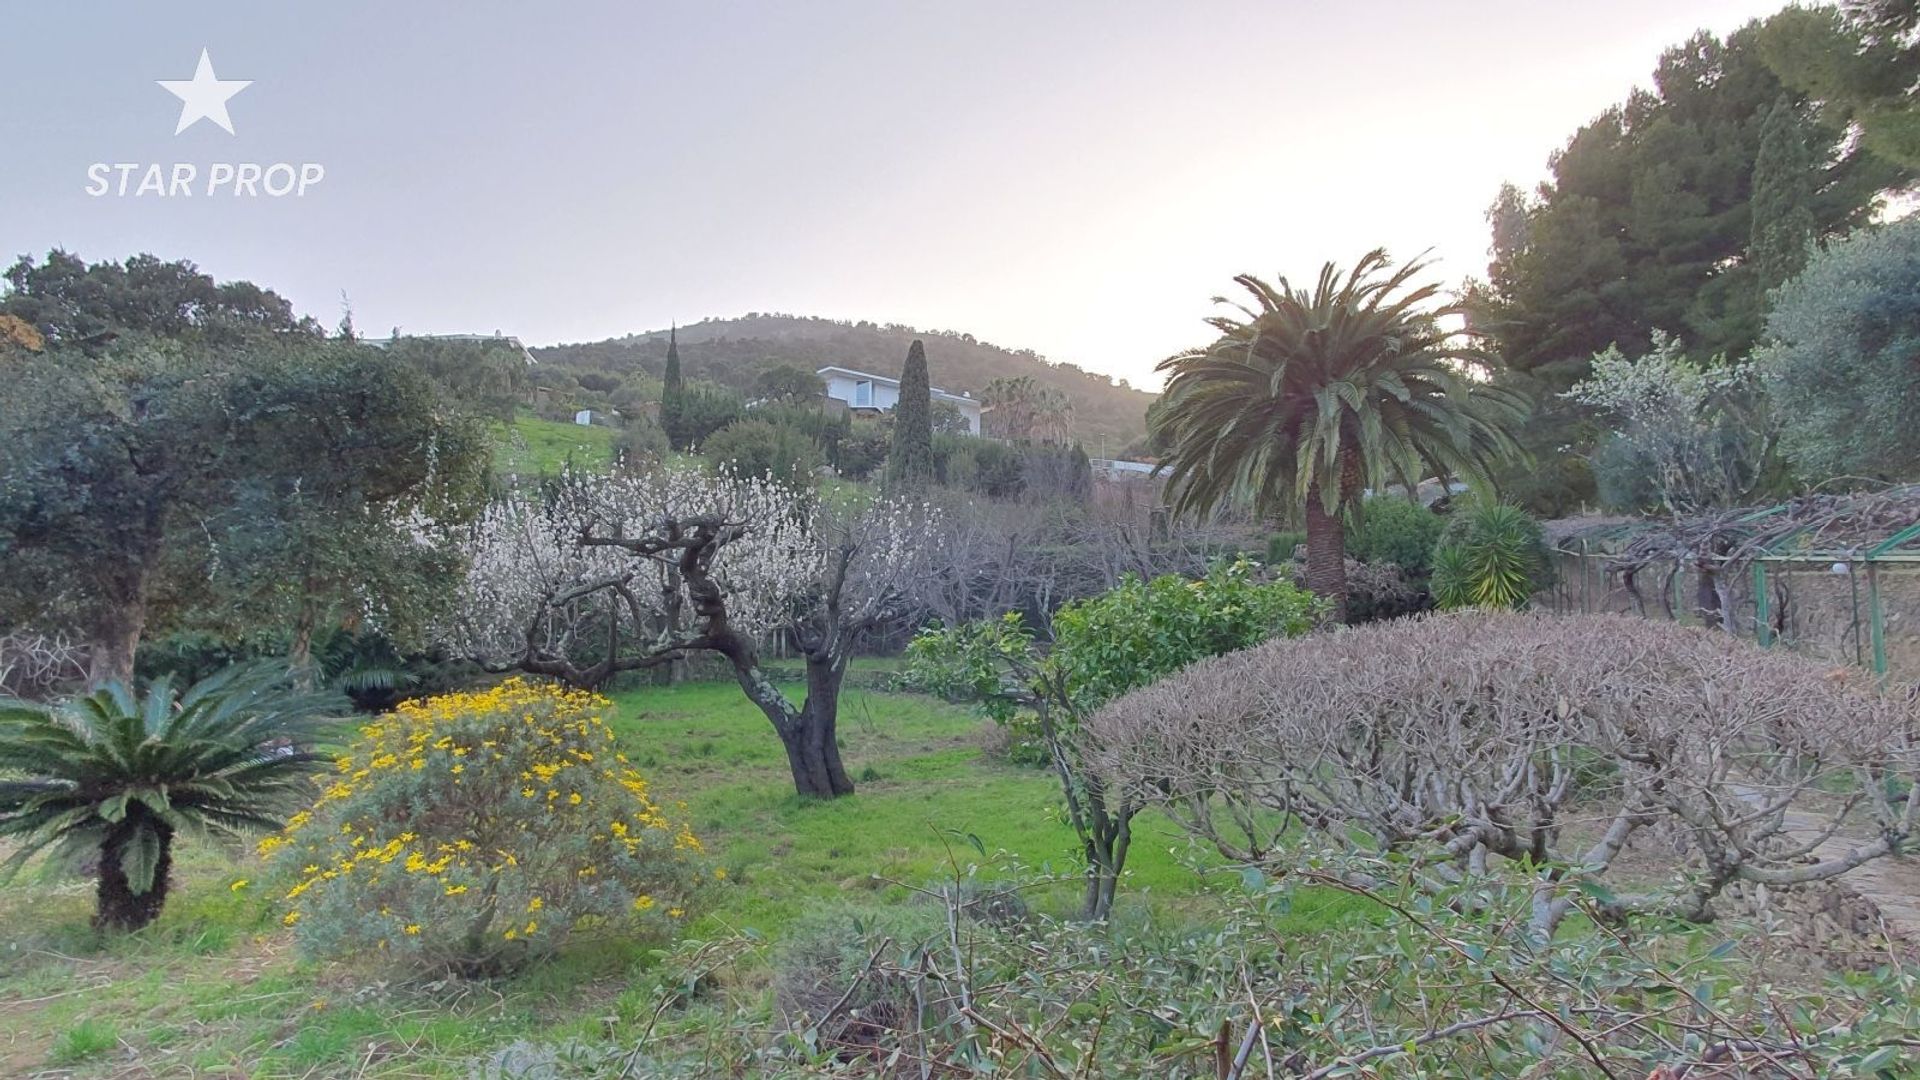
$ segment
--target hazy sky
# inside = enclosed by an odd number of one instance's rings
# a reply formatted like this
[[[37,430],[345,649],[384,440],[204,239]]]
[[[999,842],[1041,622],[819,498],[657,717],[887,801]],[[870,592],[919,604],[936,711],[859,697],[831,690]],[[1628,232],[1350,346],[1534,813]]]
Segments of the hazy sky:
[[[1659,50],[1702,26],[1722,33],[1780,6],[1776,0],[1413,3],[1153,2],[703,2],[505,3],[48,0],[8,4],[0,86],[0,254],[64,247],[95,260],[148,251],[270,286],[331,325],[344,289],[363,332],[513,332],[533,344],[601,338],[706,316],[773,310],[951,328],[1148,384],[1157,359],[1206,336],[1199,321],[1235,272],[1303,275],[1381,244],[1402,257],[1432,247],[1448,280],[1485,270],[1485,210],[1503,179],[1531,185],[1574,128],[1648,79]],[[319,163],[326,178],[296,199],[205,194],[213,164]],[[87,167],[121,162],[195,165],[193,197],[89,196]],[[204,47],[220,79],[253,81],[228,102],[235,135],[204,121],[174,135],[183,104],[156,81],[190,79]]]

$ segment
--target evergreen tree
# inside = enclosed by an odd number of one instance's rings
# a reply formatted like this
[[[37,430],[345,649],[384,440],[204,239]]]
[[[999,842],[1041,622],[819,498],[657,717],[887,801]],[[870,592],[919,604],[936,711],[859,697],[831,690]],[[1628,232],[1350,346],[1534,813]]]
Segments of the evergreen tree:
[[[898,402],[895,408],[892,443],[888,465],[888,479],[894,485],[923,486],[931,479],[933,472],[931,397],[928,367],[923,343],[917,339],[912,343],[902,372]]]
[[[1818,168],[1799,113],[1787,99],[1781,98],[1768,113],[1762,127],[1760,145],[1754,169],[1751,205],[1753,222],[1748,255],[1757,273],[1757,284],[1762,296],[1799,272],[1805,264],[1808,246],[1814,236],[1815,220],[1812,210]]]
[[[1076,501],[1085,502],[1091,498],[1093,489],[1093,476],[1091,460],[1080,443],[1076,442],[1072,446],[1070,454],[1070,479],[1069,484],[1071,495]]]
[[[686,401],[684,384],[677,346],[677,326],[671,328],[664,376],[660,416],[661,426],[668,438],[671,448],[677,451],[687,449],[688,435],[685,422]]]

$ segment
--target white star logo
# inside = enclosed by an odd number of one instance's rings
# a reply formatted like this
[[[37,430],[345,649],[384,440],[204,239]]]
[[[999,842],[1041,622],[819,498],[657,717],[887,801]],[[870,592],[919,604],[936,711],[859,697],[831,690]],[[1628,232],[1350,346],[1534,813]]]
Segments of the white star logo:
[[[251,80],[221,80],[216,77],[207,50],[203,48],[192,80],[158,80],[158,84],[184,102],[175,133],[179,134],[203,118],[209,120],[230,134],[235,132],[227,110],[227,101],[251,84]]]

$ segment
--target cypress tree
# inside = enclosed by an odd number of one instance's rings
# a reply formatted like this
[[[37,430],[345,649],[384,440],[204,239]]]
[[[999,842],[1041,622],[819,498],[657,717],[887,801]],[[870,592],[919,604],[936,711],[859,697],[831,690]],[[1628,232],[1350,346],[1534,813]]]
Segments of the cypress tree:
[[[923,486],[933,477],[933,461],[930,379],[923,343],[917,339],[912,343],[900,380],[899,400],[894,410],[894,424],[888,464],[888,477],[894,485]]]
[[[660,419],[662,428],[668,438],[671,448],[677,451],[686,450],[685,391],[677,345],[677,325],[671,328],[663,384]]]
[[[1070,467],[1069,494],[1077,501],[1086,502],[1091,498],[1093,490],[1093,474],[1090,457],[1079,442],[1075,442],[1072,447],[1069,461]]]

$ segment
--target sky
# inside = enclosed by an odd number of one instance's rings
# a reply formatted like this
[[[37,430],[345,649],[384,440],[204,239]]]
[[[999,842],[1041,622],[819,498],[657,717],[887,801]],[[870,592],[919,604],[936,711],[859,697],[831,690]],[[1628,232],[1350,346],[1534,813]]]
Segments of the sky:
[[[1584,122],[1647,82],[1660,51],[1702,28],[1724,33],[1782,6],[1780,0],[1462,0],[1355,5],[1247,0],[922,0],[459,2],[69,0],[10,4],[0,61],[0,255],[68,250],[92,260],[149,252],[271,287],[331,326],[346,296],[362,333],[512,333],[530,344],[593,340],[714,316],[773,311],[953,329],[1152,387],[1158,359],[1208,337],[1202,321],[1237,272],[1304,277],[1382,245],[1401,258],[1428,251],[1443,281],[1485,273],[1486,209],[1503,181],[1530,186],[1545,178],[1547,158]],[[218,80],[251,82],[225,99],[231,135],[211,115],[176,133],[186,102],[158,82],[192,80],[204,49]],[[325,171],[296,195],[238,194],[230,177],[280,164]],[[194,170],[181,195],[136,194],[152,165]],[[116,173],[90,167],[136,165],[124,195]]]

